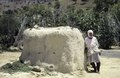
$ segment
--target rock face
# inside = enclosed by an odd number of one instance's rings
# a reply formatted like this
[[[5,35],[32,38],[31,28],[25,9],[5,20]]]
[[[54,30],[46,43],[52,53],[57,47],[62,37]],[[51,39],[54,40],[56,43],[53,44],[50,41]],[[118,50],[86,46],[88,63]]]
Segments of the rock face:
[[[23,51],[20,57],[20,60],[23,61],[29,60],[31,65],[37,65],[42,66],[43,64],[43,68],[46,64],[46,66],[51,68],[59,72],[65,73],[69,73],[77,70],[83,68],[84,63],[84,40],[82,36],[82,34],[77,28],[65,27],[59,27],[55,28],[44,28],[34,29],[36,28],[31,29],[27,29],[25,30],[23,36],[24,34],[23,45]]]

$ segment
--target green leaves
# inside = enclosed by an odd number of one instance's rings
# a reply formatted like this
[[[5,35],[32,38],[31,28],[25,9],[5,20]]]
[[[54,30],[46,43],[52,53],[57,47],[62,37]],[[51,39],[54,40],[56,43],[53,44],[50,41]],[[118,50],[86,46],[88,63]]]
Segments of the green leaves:
[[[3,47],[4,49],[9,47],[13,44],[14,40],[14,36],[16,35],[16,31],[17,32],[20,25],[20,23],[18,22],[16,17],[12,14],[3,14],[0,18],[0,32],[1,30],[0,35],[1,33],[0,38],[0,44],[2,45],[2,49]]]
[[[0,38],[1,42],[3,40],[2,44],[6,44],[5,40],[6,40],[11,43],[10,44],[9,46],[11,45],[13,41],[11,41],[15,35],[15,34],[18,30],[21,22],[22,22],[24,17],[27,16],[28,18],[27,23],[28,27],[32,27],[31,28],[36,24],[43,27],[50,27],[65,26],[69,26],[78,28],[84,33],[88,32],[87,31],[87,30],[92,29],[97,37],[98,37],[100,44],[102,48],[110,48],[111,45],[116,44],[119,42],[120,42],[120,5],[119,0],[95,0],[95,2],[93,2],[97,5],[95,7],[88,10],[78,8],[78,4],[71,4],[65,8],[62,7],[60,2],[58,1],[60,0],[55,0],[50,4],[45,4],[47,3],[42,4],[38,4],[26,6],[21,9],[17,10],[14,14],[10,11],[6,12],[8,14],[4,15],[1,14],[0,21]],[[78,0],[71,0],[76,2]],[[7,45],[8,47],[8,44]]]
[[[119,0],[96,0],[93,2],[97,5],[96,6],[94,9],[99,12],[103,12],[101,11],[107,12],[110,7],[115,4],[118,3]]]

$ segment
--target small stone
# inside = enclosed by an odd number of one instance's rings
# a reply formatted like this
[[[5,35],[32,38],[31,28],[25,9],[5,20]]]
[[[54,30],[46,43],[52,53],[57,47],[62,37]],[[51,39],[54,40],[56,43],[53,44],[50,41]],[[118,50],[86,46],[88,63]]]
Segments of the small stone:
[[[8,49],[11,51],[18,51],[20,49],[17,47],[12,46]]]
[[[32,71],[39,72],[41,72],[41,70],[39,66],[34,66],[36,67],[33,67]]]
[[[52,64],[51,64],[46,68],[50,71],[54,71],[55,70],[55,66]]]

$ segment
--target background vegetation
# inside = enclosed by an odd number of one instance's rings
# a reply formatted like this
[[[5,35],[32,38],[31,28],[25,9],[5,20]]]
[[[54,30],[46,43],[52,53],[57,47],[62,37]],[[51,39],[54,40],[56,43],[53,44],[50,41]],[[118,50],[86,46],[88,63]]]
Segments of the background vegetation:
[[[66,4],[62,4],[62,0],[53,0],[51,3],[37,4],[29,6],[24,7],[21,9],[13,11],[9,11],[1,13],[0,20],[0,40],[1,48],[6,49],[10,47],[13,43],[17,34],[23,19],[25,18],[23,17],[27,17],[27,21],[26,26],[31,28],[36,24],[43,27],[47,27],[66,26],[70,25],[68,26],[79,28],[82,33],[86,34],[87,30],[91,29],[95,32],[95,36],[99,39],[100,47],[103,48],[107,49],[111,47],[113,45],[117,46],[120,45],[120,1],[118,0],[81,0],[82,3],[79,3],[78,0],[71,0],[67,6],[63,6]],[[88,5],[91,1],[94,6],[90,7],[83,7],[81,6],[86,6],[87,3]]]

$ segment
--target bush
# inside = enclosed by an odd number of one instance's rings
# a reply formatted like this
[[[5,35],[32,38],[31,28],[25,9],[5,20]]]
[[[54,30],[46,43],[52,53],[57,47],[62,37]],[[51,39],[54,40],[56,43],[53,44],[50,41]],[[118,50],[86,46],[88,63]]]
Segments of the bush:
[[[14,36],[15,37],[18,31],[20,24],[16,19],[14,15],[9,14],[5,14],[1,16],[0,19],[0,44],[1,44],[3,49],[7,49],[8,48],[14,43],[14,38],[15,40]]]
[[[29,65],[26,65],[22,63],[21,63],[18,61],[15,62],[11,63],[13,64],[9,63],[6,64],[0,68],[0,71],[5,72],[12,74],[16,72],[28,72],[32,70],[32,69],[27,66]]]
[[[113,45],[114,39],[114,34],[111,28],[111,26],[109,26],[109,22],[108,18],[109,20],[108,15],[107,13],[101,13],[100,16],[99,20],[100,18],[99,22],[100,22],[99,32],[98,30],[99,37],[98,37],[100,45],[100,47],[105,48],[103,49],[108,49]]]

